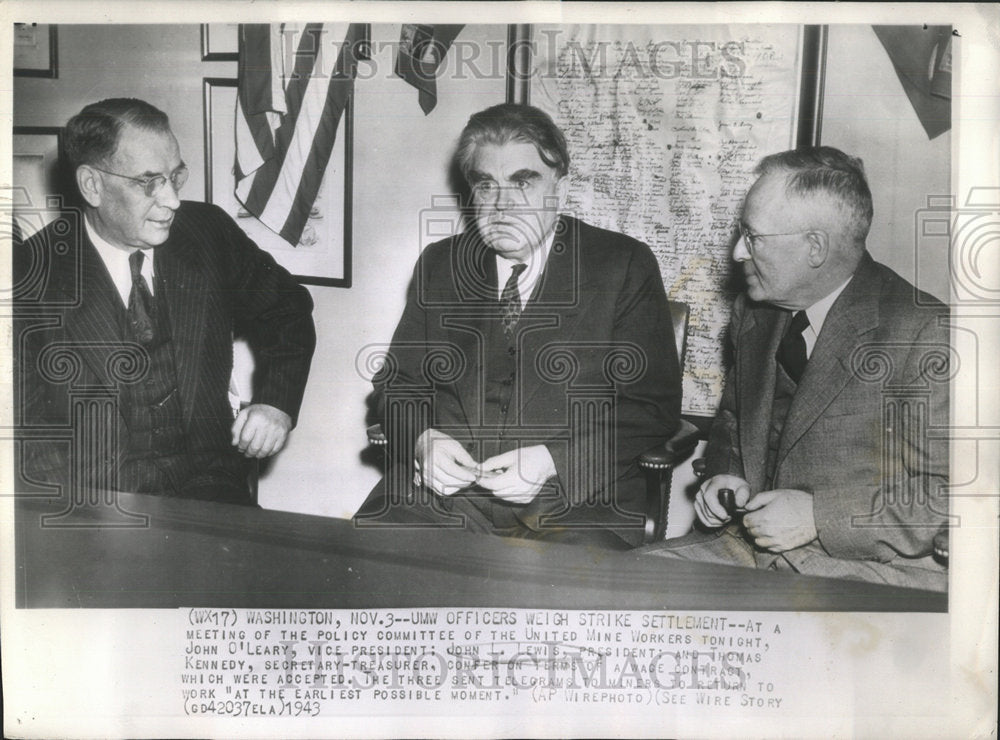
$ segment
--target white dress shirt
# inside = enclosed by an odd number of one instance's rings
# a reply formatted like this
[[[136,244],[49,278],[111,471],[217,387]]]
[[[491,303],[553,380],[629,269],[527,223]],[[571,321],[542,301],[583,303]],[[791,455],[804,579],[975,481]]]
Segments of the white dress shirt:
[[[113,245],[98,235],[86,217],[84,221],[87,234],[101,258],[126,308],[132,288],[131,270],[129,262],[129,256],[138,249],[119,247]],[[154,294],[154,284],[153,249],[147,249],[140,272],[146,282],[151,294]]]
[[[537,251],[525,263],[527,267],[518,278],[518,290],[520,302],[523,309],[541,277],[554,241],[555,231],[553,231]],[[521,263],[517,260],[509,260],[496,253],[496,263],[498,278],[497,297],[500,301],[504,287],[512,272],[515,265]]]
[[[803,330],[802,335],[806,345],[807,360],[811,355],[830,309],[836,300],[852,279],[852,275],[834,291],[805,310],[809,325]]]

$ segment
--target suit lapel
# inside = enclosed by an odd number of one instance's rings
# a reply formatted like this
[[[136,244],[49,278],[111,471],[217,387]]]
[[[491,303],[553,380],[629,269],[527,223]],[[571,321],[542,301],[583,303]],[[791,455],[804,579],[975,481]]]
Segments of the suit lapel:
[[[432,300],[444,302],[446,308],[438,314],[448,340],[455,344],[467,364],[466,370],[456,382],[456,396],[462,408],[462,415],[470,429],[483,423],[482,408],[485,379],[484,374],[486,345],[492,328],[491,323],[499,320],[498,278],[494,254],[471,229],[454,239],[451,257],[450,274],[444,278],[451,281],[440,295],[433,296]]]
[[[556,235],[542,274],[525,310],[531,312],[551,314],[554,310],[558,310],[561,316],[574,316],[579,312],[579,308],[592,294],[587,285],[596,277],[585,273],[586,265],[582,265],[579,230],[575,221],[562,217],[556,228]],[[605,276],[596,276],[599,280]]]
[[[53,259],[54,287],[77,304],[74,309],[64,312],[66,335],[72,340],[85,345],[104,346],[105,350],[89,351],[84,347],[78,348],[78,353],[105,386],[114,388],[117,384],[107,371],[107,344],[124,341],[121,299],[101,258],[81,225],[79,235],[71,241],[79,245],[78,262],[71,259]]]
[[[554,335],[560,341],[572,341],[576,336],[576,329],[582,315],[597,294],[590,284],[596,276],[585,274],[576,222],[562,217],[556,229],[556,235],[542,274],[530,300],[525,307],[519,325],[524,331],[518,334],[522,351],[527,345],[532,350],[519,353],[523,378],[532,377],[526,370],[534,360],[534,356]],[[534,395],[547,385],[543,383],[534,382],[523,385],[522,409],[529,405]],[[535,341],[535,337],[541,338],[541,344]]]
[[[871,261],[868,257],[863,261],[852,280],[830,309],[817,342],[795,394],[784,428],[778,458],[778,464],[841,392],[854,375],[849,365],[852,352],[864,341],[864,336],[879,325],[879,306]]]
[[[451,272],[461,310],[455,311],[445,310],[442,315],[449,337],[461,350],[471,367],[455,385],[466,421],[474,425],[482,423],[482,405],[485,386],[483,354],[490,334],[499,324],[499,279],[497,274],[495,253],[472,231],[456,239],[452,257]],[[536,349],[533,336],[550,337],[552,327],[558,326],[560,339],[571,339],[583,305],[595,295],[587,286],[588,277],[580,274],[578,234],[572,222],[564,217],[556,230],[557,235],[540,279],[522,312],[517,333],[522,377],[527,377],[527,370],[534,361],[532,348]],[[542,387],[540,383],[526,383],[522,387],[523,397],[519,405],[524,408]]]
[[[750,310],[747,321],[743,325],[737,346],[746,348],[737,358],[739,377],[745,380],[740,386],[739,411],[739,433],[745,477],[755,492],[764,485],[770,422],[774,396],[776,365],[774,357],[783,334],[790,319],[786,312],[766,306],[761,306]]]
[[[178,385],[185,423],[189,422],[194,411],[201,368],[202,347],[204,336],[202,328],[207,320],[207,276],[199,266],[200,258],[180,230],[175,228],[167,242],[156,248],[154,254],[155,268],[166,303],[173,347]]]

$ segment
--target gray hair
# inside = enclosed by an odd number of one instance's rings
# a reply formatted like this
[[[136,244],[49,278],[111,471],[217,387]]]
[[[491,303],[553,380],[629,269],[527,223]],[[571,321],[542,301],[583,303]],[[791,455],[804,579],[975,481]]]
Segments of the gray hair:
[[[850,234],[855,242],[864,243],[870,228],[873,216],[872,196],[866,179],[862,159],[848,155],[833,147],[820,146],[816,147],[803,147],[770,155],[762,159],[755,169],[756,174],[765,175],[775,171],[784,171],[788,173],[786,192],[800,197],[820,193],[830,196],[836,200],[851,219]]]
[[[548,115],[538,108],[527,105],[503,103],[473,114],[470,118],[460,137],[456,158],[459,167],[467,182],[471,172],[477,147],[483,144],[503,145],[513,141],[533,144],[538,152],[540,159],[562,177],[568,173],[570,159],[564,135]]]
[[[117,150],[122,130],[128,125],[147,130],[169,133],[169,120],[166,114],[145,101],[132,98],[112,98],[88,105],[69,120],[64,130],[63,145],[68,164],[73,171],[81,165],[107,161]]]

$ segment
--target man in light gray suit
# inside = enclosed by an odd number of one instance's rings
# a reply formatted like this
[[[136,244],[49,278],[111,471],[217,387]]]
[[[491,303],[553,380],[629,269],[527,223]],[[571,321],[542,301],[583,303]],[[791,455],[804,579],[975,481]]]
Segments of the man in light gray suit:
[[[733,256],[743,269],[747,291],[735,303],[730,327],[733,361],[706,451],[706,477],[695,500],[696,519],[711,532],[698,531],[655,547],[654,554],[940,590],[947,589],[947,570],[932,558],[932,540],[947,519],[948,444],[939,432],[948,424],[949,337],[946,307],[871,258],[865,247],[874,209],[861,161],[828,146],[782,152],[763,159],[745,201]]]

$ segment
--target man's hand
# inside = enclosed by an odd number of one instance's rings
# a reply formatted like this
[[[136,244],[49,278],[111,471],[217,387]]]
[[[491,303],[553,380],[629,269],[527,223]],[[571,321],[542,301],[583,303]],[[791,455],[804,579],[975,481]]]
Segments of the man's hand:
[[[277,453],[283,448],[292,425],[292,419],[288,414],[272,406],[264,404],[251,404],[240,411],[232,426],[232,442],[247,458],[265,458]]]
[[[497,497],[515,504],[526,504],[531,502],[538,494],[546,481],[557,474],[554,462],[546,445],[536,445],[530,447],[520,448],[487,459],[480,466],[479,485],[489,490]]]
[[[712,528],[720,527],[731,520],[731,515],[727,511],[720,498],[719,493],[722,489],[729,489],[734,492],[736,508],[741,510],[750,498],[751,493],[749,485],[746,481],[738,476],[722,474],[714,476],[703,483],[695,499],[694,507],[699,520],[706,526]]]
[[[802,546],[814,540],[818,535],[815,525],[812,494],[805,491],[792,489],[777,489],[758,493],[747,501],[744,507],[748,513],[743,517],[743,525],[758,547],[774,552],[782,552]]]
[[[470,485],[476,481],[478,464],[469,454],[461,443],[443,432],[429,428],[419,436],[415,445],[414,455],[415,473],[414,480],[415,484],[422,484],[442,496],[449,496]]]

